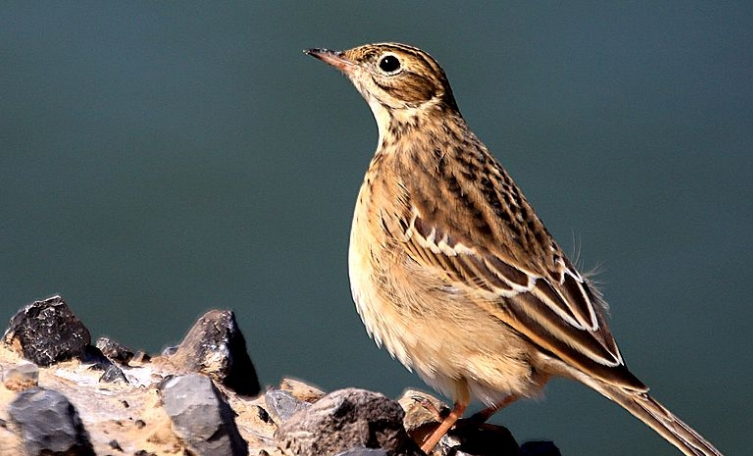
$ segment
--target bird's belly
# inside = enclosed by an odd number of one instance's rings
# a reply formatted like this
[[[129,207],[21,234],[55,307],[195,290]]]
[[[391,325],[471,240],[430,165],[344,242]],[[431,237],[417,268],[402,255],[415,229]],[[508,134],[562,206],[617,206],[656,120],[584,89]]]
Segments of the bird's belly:
[[[533,350],[504,324],[474,303],[468,292],[454,287],[427,271],[411,270],[409,259],[398,253],[373,250],[385,248],[388,243],[359,238],[355,232],[351,236],[349,267],[352,294],[358,311],[370,335],[408,368],[417,372],[427,384],[449,397],[455,397],[458,389],[468,386],[474,397],[488,404],[495,403],[511,393],[527,396],[536,395],[543,383],[534,368]]]

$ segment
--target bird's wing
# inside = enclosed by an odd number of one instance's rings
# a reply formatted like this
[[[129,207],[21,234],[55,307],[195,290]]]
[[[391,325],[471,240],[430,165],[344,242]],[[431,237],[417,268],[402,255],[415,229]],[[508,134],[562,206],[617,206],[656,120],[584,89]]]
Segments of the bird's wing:
[[[563,255],[557,257],[556,272],[533,271],[504,254],[504,250],[472,242],[471,236],[451,224],[444,224],[434,221],[442,218],[426,217],[414,206],[409,220],[403,221],[405,245],[409,256],[423,267],[432,269],[454,286],[471,290],[480,297],[477,303],[491,303],[490,309],[494,316],[546,351],[585,372],[613,383],[618,383],[633,389],[645,389],[644,385],[627,371],[620,353],[605,321],[603,304],[598,294]]]

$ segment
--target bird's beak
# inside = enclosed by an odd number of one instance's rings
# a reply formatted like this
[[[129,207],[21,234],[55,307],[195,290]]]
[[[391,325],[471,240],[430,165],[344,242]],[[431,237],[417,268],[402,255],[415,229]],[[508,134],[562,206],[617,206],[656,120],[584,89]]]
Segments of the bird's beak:
[[[302,51],[306,54],[316,58],[328,64],[337,68],[345,73],[350,73],[355,66],[354,62],[346,58],[343,52],[324,49],[309,49]]]

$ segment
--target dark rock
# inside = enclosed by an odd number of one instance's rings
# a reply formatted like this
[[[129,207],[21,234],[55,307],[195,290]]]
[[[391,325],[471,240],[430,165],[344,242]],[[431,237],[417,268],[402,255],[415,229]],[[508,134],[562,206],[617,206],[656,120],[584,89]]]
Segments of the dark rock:
[[[79,358],[82,363],[87,364],[100,364],[105,365],[105,368],[113,363],[110,359],[105,356],[100,349],[93,345],[89,345],[84,348],[84,352]]]
[[[111,367],[117,367],[109,358],[105,356],[99,348],[90,345],[86,348],[85,353],[81,360],[82,363],[91,365],[87,369],[94,371],[107,371]]]
[[[95,371],[99,371],[103,372],[107,370],[109,367],[113,365],[111,362],[107,362],[109,363],[97,363],[93,364],[88,367],[88,370]]]
[[[124,383],[129,383],[124,373],[117,365],[111,364],[105,371],[99,379],[100,382],[113,383],[117,382]]]
[[[549,441],[530,441],[521,445],[521,456],[561,456],[560,452],[553,442]]]
[[[486,423],[479,424],[469,420],[462,420],[441,440],[439,445],[445,454],[455,456],[514,456],[521,455],[520,448],[511,433],[506,428]]]
[[[53,390],[49,390],[37,387],[25,391],[19,394],[9,406],[8,413],[11,422],[19,432],[27,456],[48,455],[61,455],[94,456],[95,454],[87,433],[73,405],[61,394]]]
[[[196,374],[174,377],[161,386],[165,410],[172,421],[175,434],[202,456],[246,456],[248,452],[247,444],[241,437],[235,423],[233,412],[208,377]]]
[[[148,450],[143,450],[136,451],[134,454],[134,456],[157,456],[155,453],[146,451]]]
[[[241,395],[250,396],[259,395],[260,387],[254,366],[246,350],[246,342],[236,322],[234,312],[226,310],[210,310],[196,322],[170,359],[177,366],[188,371],[207,374],[219,383]]]
[[[27,363],[14,366],[5,369],[3,373],[3,384],[7,389],[18,392],[34,387],[38,386],[39,369],[35,364]]]
[[[142,365],[150,362],[151,361],[151,357],[148,353],[141,351],[137,351],[134,356],[129,363],[130,364]]]
[[[337,454],[334,456],[389,456],[389,452],[383,449],[379,449],[367,448],[360,447],[358,448],[354,448]]]
[[[134,351],[123,345],[106,337],[100,337],[96,342],[95,346],[110,360],[122,364],[128,364],[134,356]]]
[[[278,423],[286,422],[291,416],[299,411],[312,406],[308,402],[304,402],[296,398],[291,392],[276,389],[266,392],[264,397],[268,412],[270,412]]]
[[[90,343],[90,333],[80,320],[74,315],[60,296],[54,296],[47,299],[29,304],[18,312],[11,318],[9,326],[4,335],[2,341],[29,361],[41,366],[46,366],[59,362],[83,356],[86,348]]]
[[[350,388],[330,393],[311,406],[296,413],[280,426],[275,436],[277,446],[299,456],[315,456],[338,453],[361,448],[386,450],[386,455],[421,455],[420,449],[409,437],[402,424],[404,412],[398,403],[380,394],[364,390]]]
[[[437,456],[513,456],[520,455],[520,450],[513,436],[506,428],[486,423],[471,418],[459,420],[455,426],[443,437],[432,453]],[[408,434],[417,442],[425,441],[433,432],[450,410],[446,405],[436,398],[426,393],[415,390],[407,390],[398,401],[407,413],[403,421]]]

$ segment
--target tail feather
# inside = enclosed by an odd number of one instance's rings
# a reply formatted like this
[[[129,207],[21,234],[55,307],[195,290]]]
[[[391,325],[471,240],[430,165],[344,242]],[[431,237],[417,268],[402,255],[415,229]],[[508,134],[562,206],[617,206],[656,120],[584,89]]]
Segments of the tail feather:
[[[595,380],[586,382],[590,386],[598,391],[608,398],[619,404],[632,414],[654,430],[688,456],[724,456],[714,446],[688,425],[674,415],[657,401],[646,393],[631,391]]]

